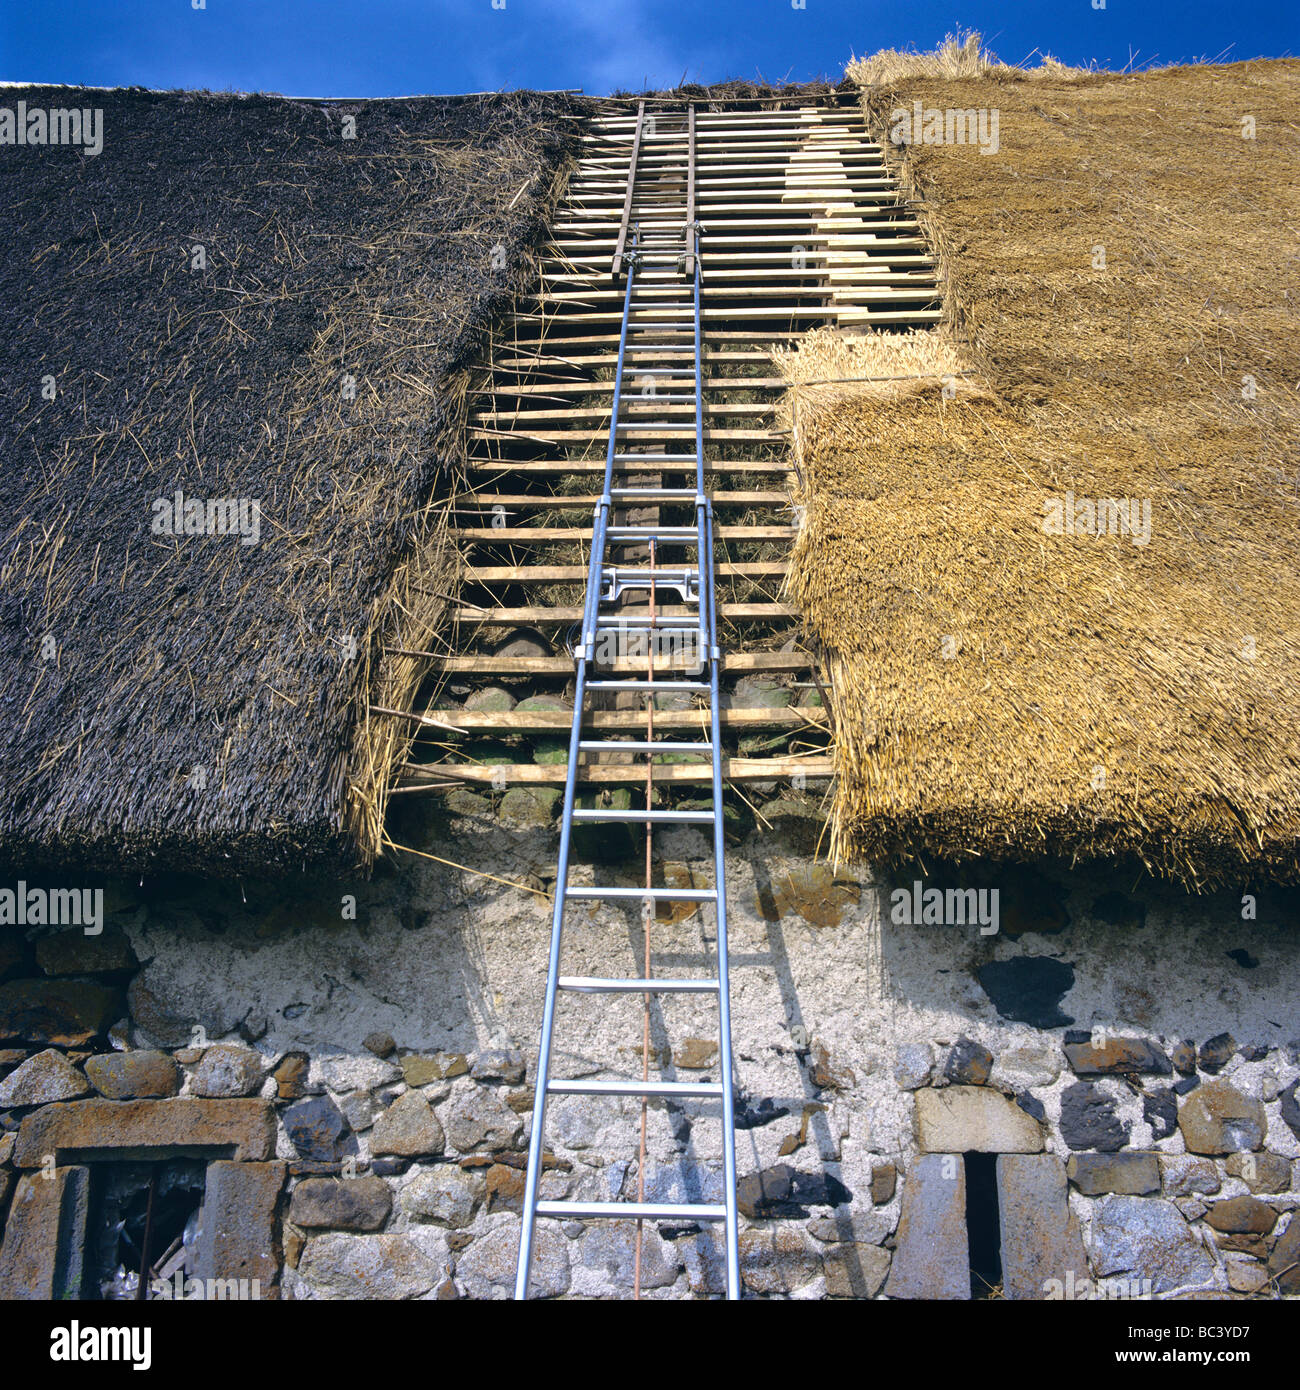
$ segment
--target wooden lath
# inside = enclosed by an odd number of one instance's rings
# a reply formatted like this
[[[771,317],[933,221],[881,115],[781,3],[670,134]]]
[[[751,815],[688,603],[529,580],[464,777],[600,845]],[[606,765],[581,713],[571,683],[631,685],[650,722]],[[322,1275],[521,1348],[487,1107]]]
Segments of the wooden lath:
[[[869,140],[857,110],[815,102],[731,103],[724,113],[645,96],[609,103],[586,129],[579,165],[543,252],[538,286],[498,341],[489,379],[474,386],[467,471],[475,486],[448,501],[468,556],[456,618],[467,647],[481,632],[541,631],[553,656],[494,656],[495,643],[430,657],[434,675],[460,683],[535,681],[562,691],[574,664],[555,639],[582,617],[571,596],[547,588],[586,580],[593,483],[603,471],[623,293],[609,282],[625,274],[634,226],[655,244],[638,269],[639,295],[633,318],[688,328],[681,285],[693,280],[690,226],[706,227],[700,251],[707,475],[733,487],[710,494],[732,522],[718,526],[718,581],[736,586],[718,608],[735,635],[722,669],[729,688],[743,675],[805,682],[814,672],[813,656],[798,647],[797,613],[779,597],[796,528],[788,523],[790,463],[774,410],[788,383],[771,369],[770,348],[791,346],[811,327],[836,324],[845,332],[924,326],[939,320],[933,261],[914,210],[900,199],[878,143]],[[674,404],[671,376],[648,401],[654,430],[626,430],[642,411],[630,404],[621,417],[615,475],[641,488],[647,477],[676,485],[694,470],[692,412]],[[572,712],[555,710],[374,712],[417,722],[430,743],[447,736],[448,757],[473,756],[473,737],[568,730]],[[499,769],[449,761],[406,769],[408,790],[477,782],[551,785],[563,782],[563,766],[511,764]],[[732,708],[722,711],[723,732],[735,738],[754,730],[815,744],[827,737],[827,714],[819,708]],[[810,756],[729,758],[724,769],[733,782],[830,777],[831,762],[820,747]],[[583,782],[613,785],[645,782],[644,764],[604,760],[583,771]],[[591,710],[591,729],[633,735],[646,727],[644,710]],[[642,389],[636,370],[691,366],[691,350],[668,346],[628,366],[628,379]],[[652,781],[688,788],[708,775],[708,766],[668,763],[652,768]],[[655,727],[667,733],[695,730],[700,710],[656,710]],[[607,675],[645,675],[640,660],[601,669]]]

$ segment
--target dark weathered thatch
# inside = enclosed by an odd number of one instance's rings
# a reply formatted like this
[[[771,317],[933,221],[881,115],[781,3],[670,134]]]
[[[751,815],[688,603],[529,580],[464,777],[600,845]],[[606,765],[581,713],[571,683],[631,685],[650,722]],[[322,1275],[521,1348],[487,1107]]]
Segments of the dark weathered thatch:
[[[440,563],[425,506],[458,432],[467,366],[493,317],[532,276],[531,259],[576,140],[573,101],[530,94],[327,105],[267,97],[29,88],[5,93],[9,108],[101,108],[103,149],[95,156],[76,146],[0,146],[0,187],[6,212],[0,268],[0,377],[6,409],[0,423],[0,852],[11,861],[237,871],[369,858],[377,844],[386,768],[395,751],[364,720],[371,689],[419,679],[383,666],[383,642],[412,624],[427,638],[440,598],[411,611],[416,571]],[[243,502],[246,536],[159,533],[175,492],[202,502]]]

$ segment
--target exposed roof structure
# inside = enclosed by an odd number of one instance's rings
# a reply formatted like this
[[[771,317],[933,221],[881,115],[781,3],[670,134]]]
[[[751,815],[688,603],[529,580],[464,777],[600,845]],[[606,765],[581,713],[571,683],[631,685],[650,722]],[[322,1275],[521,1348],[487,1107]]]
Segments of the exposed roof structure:
[[[387,773],[402,735],[368,726],[367,702],[415,683],[417,667],[382,661],[384,643],[421,645],[446,601],[426,575],[448,560],[423,520],[433,482],[459,437],[465,369],[497,310],[533,275],[530,259],[575,140],[577,100],[564,95],[370,101],[353,106],[210,94],[27,88],[6,92],[10,108],[102,110],[102,148],[0,146],[0,179],[6,214],[0,272],[0,374],[7,408],[0,429],[0,852],[10,861],[245,871],[369,857],[377,847]]]

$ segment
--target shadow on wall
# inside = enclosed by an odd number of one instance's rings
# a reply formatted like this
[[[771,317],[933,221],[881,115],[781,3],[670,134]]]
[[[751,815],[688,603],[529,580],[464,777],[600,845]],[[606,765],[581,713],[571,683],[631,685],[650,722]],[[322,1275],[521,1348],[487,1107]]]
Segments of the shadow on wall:
[[[955,1011],[991,1025],[1021,1025],[1036,1029],[1103,1028],[1203,1039],[1228,1030],[1244,1045],[1274,1046],[1292,1040],[1300,1030],[1289,988],[1300,953],[1300,889],[1266,888],[1194,896],[1148,878],[1134,888],[1135,873],[1116,870],[982,866],[977,872],[939,863],[927,874],[903,871],[890,876],[878,889],[885,990],[899,1004]]]
[[[327,882],[317,878],[257,884],[170,877],[147,880],[143,887],[110,883],[105,903],[112,922],[123,925],[143,966],[128,988],[127,1004],[134,1027],[156,1045],[175,1047],[218,1038],[236,1033],[265,1052],[301,1051],[312,1055],[361,1054],[366,1036],[388,1031],[405,1047],[467,1052],[502,1030],[489,990],[476,910],[448,877],[402,871],[382,864],[372,880]]]

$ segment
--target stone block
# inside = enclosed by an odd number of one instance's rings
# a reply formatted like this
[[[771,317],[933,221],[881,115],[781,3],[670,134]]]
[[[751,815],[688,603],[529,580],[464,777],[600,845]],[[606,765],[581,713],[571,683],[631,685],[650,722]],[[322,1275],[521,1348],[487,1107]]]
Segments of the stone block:
[[[504,1299],[512,1295],[515,1280],[519,1239],[519,1222],[511,1221],[498,1226],[474,1241],[459,1259],[455,1273],[470,1297]],[[529,1297],[555,1297],[568,1291],[571,1279],[570,1270],[569,1243],[561,1233],[546,1223],[540,1223],[535,1234],[529,1285]]]
[[[468,1073],[469,1065],[465,1054],[440,1052],[432,1055],[406,1054],[399,1059],[405,1081],[412,1087],[422,1087],[441,1080],[448,1079]]]
[[[1202,1043],[1198,1051],[1198,1062],[1200,1069],[1213,1074],[1219,1072],[1231,1059],[1237,1049],[1236,1041],[1230,1033],[1224,1032],[1213,1037]]]
[[[1242,1195],[1212,1204],[1205,1214],[1205,1222],[1219,1232],[1231,1234],[1249,1234],[1265,1236],[1271,1232],[1278,1219],[1278,1214],[1272,1207],[1253,1196]]]
[[[1293,1212],[1286,1230],[1277,1240],[1268,1258],[1269,1275],[1276,1280],[1281,1294],[1289,1296],[1300,1295],[1300,1218]]]
[[[1186,1099],[1180,1109],[1178,1122],[1188,1151],[1199,1154],[1218,1155],[1261,1149],[1268,1124],[1262,1103],[1244,1095],[1228,1082],[1212,1081],[1201,1086]]]
[[[525,1080],[526,1064],[523,1055],[517,1051],[505,1049],[492,1049],[475,1054],[469,1073],[475,1080],[513,1085],[521,1084]]]
[[[930,1154],[916,1159],[905,1175],[896,1247],[885,1290],[890,1297],[908,1299],[969,1299],[971,1291],[968,1237],[965,1216],[965,1169],[960,1154]]]
[[[74,1099],[90,1094],[91,1088],[84,1075],[67,1061],[63,1053],[53,1049],[48,1049],[29,1058],[0,1082],[0,1109],[30,1107]]]
[[[375,1176],[352,1179],[312,1178],[302,1180],[294,1187],[290,1203],[289,1218],[292,1223],[305,1229],[334,1229],[358,1231],[374,1231],[381,1228],[391,1212],[392,1196],[387,1183]]]
[[[915,1090],[928,1084],[934,1060],[932,1049],[928,1043],[901,1043],[898,1049],[894,1073],[896,1081],[900,1088],[906,1090]]]
[[[85,1064],[86,1075],[97,1091],[107,1099],[120,1100],[169,1097],[177,1094],[180,1083],[179,1069],[170,1055],[161,1051],[140,1050],[125,1052],[114,1052],[91,1057]]]
[[[892,1200],[896,1188],[897,1174],[896,1165],[891,1161],[887,1161],[873,1165],[870,1187],[873,1204],[883,1205]]]
[[[99,934],[89,935],[82,930],[64,931],[39,939],[35,944],[34,952],[37,965],[48,976],[62,976],[133,971],[139,963],[126,935],[120,928],[105,927]]]
[[[1043,1150],[1042,1132],[1037,1122],[1012,1100],[987,1087],[950,1086],[942,1089],[926,1088],[916,1092],[916,1130],[919,1147],[929,1153],[961,1153],[970,1151],[1004,1153],[1035,1153]]]
[[[809,1283],[821,1273],[822,1261],[819,1252],[809,1245],[802,1231],[796,1226],[782,1224],[773,1228],[753,1227],[739,1236],[739,1256],[742,1281],[749,1291],[763,1294],[788,1294]]]
[[[1291,1160],[1281,1155],[1272,1153],[1236,1153],[1227,1158],[1225,1165],[1228,1174],[1243,1179],[1252,1193],[1286,1193],[1290,1189],[1292,1180],[1292,1167]]]
[[[1062,1136],[1069,1147],[1076,1150],[1095,1150],[1111,1153],[1121,1150],[1128,1141],[1128,1129],[1118,1116],[1113,1098],[1096,1083],[1078,1082],[1066,1088],[1061,1097],[1060,1125]]]
[[[485,1184],[482,1178],[453,1166],[444,1164],[416,1174],[402,1190],[400,1201],[402,1210],[415,1221],[430,1221],[456,1230],[471,1225],[475,1211],[485,1194]]]
[[[408,1158],[434,1156],[444,1152],[446,1140],[443,1128],[434,1109],[419,1091],[407,1091],[376,1118],[370,1137],[371,1154]]]
[[[897,1220],[889,1213],[871,1208],[856,1210],[850,1207],[842,1207],[831,1216],[819,1218],[809,1223],[808,1231],[816,1239],[826,1244],[858,1243],[863,1244],[882,1244],[893,1231]]]
[[[1213,1195],[1220,1191],[1221,1181],[1216,1165],[1210,1159],[1191,1155],[1160,1155],[1160,1164],[1165,1195],[1171,1197],[1182,1197],[1197,1194]]]
[[[621,1292],[631,1288],[634,1281],[636,1253],[636,1232],[633,1224],[620,1222],[593,1222],[588,1224],[580,1245],[580,1262],[586,1268],[603,1272],[610,1286]],[[644,1289],[672,1287],[682,1270],[683,1263],[674,1243],[663,1239],[653,1225],[647,1225],[644,1231],[641,1265],[641,1282]],[[746,1252],[741,1248],[742,1270]]]
[[[782,1217],[807,1217],[812,1206],[842,1207],[851,1203],[852,1195],[834,1175],[825,1172],[803,1173],[782,1162],[741,1178],[737,1185],[737,1200],[740,1213],[751,1219]],[[695,1197],[688,1200],[709,1200],[702,1197]],[[654,1200],[675,1200],[669,1197]]]
[[[1018,1092],[1033,1087],[1049,1086],[1056,1081],[1062,1069],[1061,1056],[1055,1047],[1026,1045],[1006,1050],[996,1058],[989,1081],[996,1087]]]
[[[262,1298],[277,1298],[279,1272],[282,1261],[278,1214],[279,1201],[287,1170],[283,1162],[244,1162],[216,1161],[207,1166],[203,1208],[203,1226],[196,1259],[195,1276],[203,1280],[247,1280],[250,1290],[256,1280],[256,1294]]]
[[[0,1040],[14,1040],[67,1048],[82,1047],[104,1033],[122,1014],[121,991],[99,983],[48,978],[12,980],[0,986]]]
[[[1005,1154],[996,1161],[1004,1297],[1014,1300],[1034,1300],[1052,1297],[1054,1280],[1063,1288],[1073,1279],[1074,1284],[1089,1277],[1086,1256],[1077,1222],[1069,1209],[1065,1166],[1057,1156],[1049,1154]]]
[[[994,1057],[990,1050],[969,1037],[961,1037],[950,1049],[944,1062],[943,1077],[948,1084],[978,1086],[987,1084],[994,1065]]]
[[[891,1260],[890,1252],[877,1246],[859,1243],[847,1243],[830,1246],[823,1254],[823,1268],[827,1297],[834,1298],[871,1299],[879,1293],[890,1270]]]
[[[286,1108],[282,1117],[286,1132],[298,1155],[307,1162],[337,1163],[358,1153],[357,1141],[341,1111],[329,1096],[319,1095],[303,1099]]]
[[[462,1154],[482,1148],[497,1150],[515,1147],[523,1131],[523,1118],[505,1105],[495,1093],[477,1088],[453,1102],[448,1115],[446,1127],[448,1141]]]
[[[1062,998],[1074,985],[1074,969],[1071,964],[1048,957],[1025,956],[987,962],[976,970],[976,977],[1000,1015],[1013,1021],[1023,1022],[1034,1028],[1052,1028],[1068,1026],[1075,1020],[1061,1009]]]
[[[1178,1289],[1197,1289],[1212,1284],[1216,1264],[1173,1204],[1159,1197],[1111,1196],[1102,1202],[1093,1219],[1090,1235],[1091,1253],[1096,1274],[1103,1277],[1122,1275],[1132,1278],[1152,1280],[1152,1293],[1159,1294]]]
[[[1066,1057],[1076,1075],[1152,1073],[1162,1075],[1171,1075],[1171,1064],[1163,1049],[1151,1039],[1109,1038],[1104,1041],[1065,1045]]]
[[[6,1223],[0,1255],[0,1299],[49,1301],[81,1298],[84,1273],[83,1258],[89,1202],[90,1174],[85,1166],[64,1166],[45,1172],[23,1174],[18,1179]]]
[[[1158,1155],[1149,1152],[1093,1153],[1073,1153],[1068,1162],[1068,1177],[1080,1193],[1089,1196],[1109,1194],[1147,1195],[1161,1191],[1161,1182]]]
[[[207,1047],[193,1072],[190,1089],[199,1097],[215,1098],[248,1096],[256,1092],[260,1085],[264,1069],[264,1060],[257,1052],[237,1045],[223,1043]]]
[[[297,1271],[318,1296],[332,1299],[393,1301],[419,1298],[428,1293],[443,1277],[446,1267],[447,1248],[440,1234],[432,1239],[430,1231],[369,1235],[328,1232],[309,1238],[301,1254]]]

